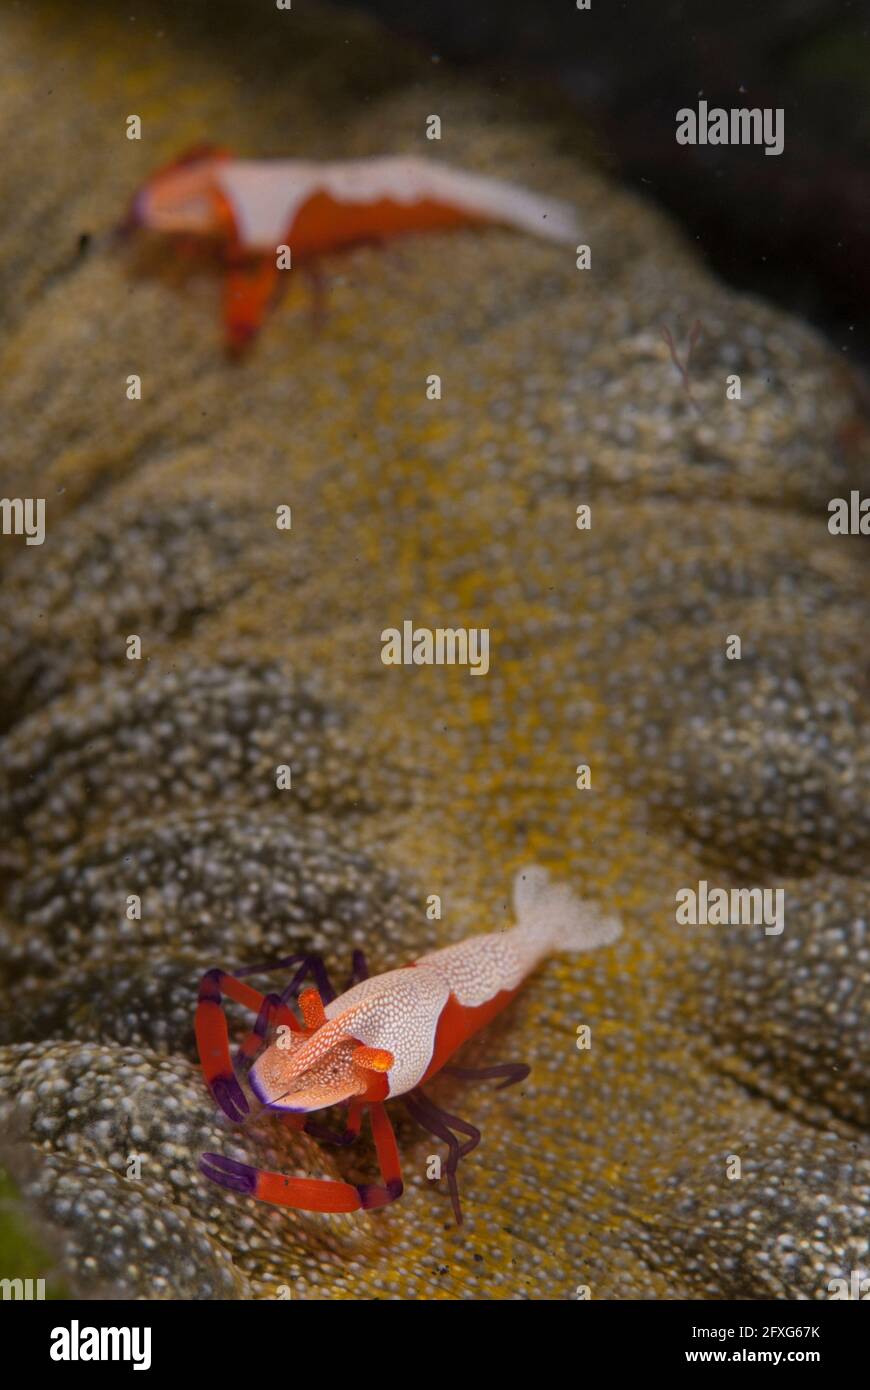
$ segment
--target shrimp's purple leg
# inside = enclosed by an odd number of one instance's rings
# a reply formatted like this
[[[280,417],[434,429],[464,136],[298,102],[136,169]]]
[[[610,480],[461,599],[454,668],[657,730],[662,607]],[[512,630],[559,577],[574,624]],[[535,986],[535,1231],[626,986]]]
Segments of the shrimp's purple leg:
[[[256,974],[265,974],[299,965],[299,968],[280,995],[273,993],[265,997],[253,1029],[243,1041],[236,1055],[236,1066],[249,1068],[266,1039],[273,1017],[279,1008],[284,1008],[297,992],[304,979],[310,974],[313,978],[324,1003],[330,1003],[336,996],[323,959],[319,954],[309,953],[289,956],[278,961],[250,966],[236,972],[236,979]]]
[[[363,1109],[362,1104],[358,1102],[351,1102],[348,1108],[348,1117],[346,1126],[343,1131],[335,1130],[314,1120],[307,1120],[303,1127],[306,1134],[315,1139],[345,1147],[353,1143],[359,1136],[361,1125]]]
[[[453,1209],[457,1224],[461,1225],[463,1221],[456,1174],[459,1161],[470,1152],[480,1142],[481,1134],[475,1126],[438,1108],[418,1087],[403,1097],[406,1108],[413,1118],[425,1129],[447,1143],[449,1152],[446,1171]],[[463,1144],[452,1132],[452,1128],[469,1136]]]
[[[354,985],[370,977],[365,955],[361,949],[354,949],[352,957],[352,969],[351,974],[345,986],[345,991],[350,989]]]
[[[529,1065],[520,1063],[505,1063],[477,1069],[464,1068],[446,1064],[442,1069],[442,1073],[454,1076],[462,1080],[473,1081],[494,1079],[500,1077],[506,1078],[495,1089],[503,1089],[527,1078],[531,1069]]]

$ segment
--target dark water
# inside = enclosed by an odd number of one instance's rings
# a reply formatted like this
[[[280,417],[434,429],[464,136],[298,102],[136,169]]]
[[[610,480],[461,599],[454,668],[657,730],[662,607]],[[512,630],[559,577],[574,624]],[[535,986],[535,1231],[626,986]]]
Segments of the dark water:
[[[523,74],[539,87],[539,100],[568,99],[588,122],[597,154],[625,181],[670,210],[694,238],[714,269],[736,287],[760,293],[819,325],[849,359],[870,361],[870,329],[866,314],[870,276],[870,6],[850,0],[731,0],[677,0],[670,3],[593,3],[589,11],[578,11],[572,0],[503,0],[497,5],[454,0],[369,0],[360,6],[402,33],[432,47],[445,61],[464,64],[497,82]],[[711,106],[783,108],[786,138],[782,155],[770,157],[753,147],[679,147],[674,140],[676,110],[703,97]]]

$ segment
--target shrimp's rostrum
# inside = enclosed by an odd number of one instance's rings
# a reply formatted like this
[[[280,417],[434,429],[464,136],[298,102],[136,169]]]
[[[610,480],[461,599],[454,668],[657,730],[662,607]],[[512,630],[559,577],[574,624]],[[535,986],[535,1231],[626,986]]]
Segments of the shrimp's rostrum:
[[[227,151],[199,147],[155,172],[133,198],[125,226],[184,236],[209,238],[222,246],[226,267],[224,317],[228,346],[236,352],[253,339],[276,292],[289,249],[291,266],[364,241],[378,241],[408,233],[448,229],[478,223],[499,223],[549,240],[569,244],[579,235],[572,207],[558,199],[536,194],[505,181],[458,170],[437,160],[411,156],[391,156],[323,163],[299,159],[245,160],[232,157]]]
[[[226,996],[254,1011],[258,1019],[235,1059],[240,1068],[256,1057],[248,1075],[248,1086],[263,1110],[280,1115],[291,1126],[340,1143],[352,1142],[359,1132],[363,1110],[369,1110],[382,1183],[357,1185],[329,1180],[294,1178],[264,1171],[218,1154],[204,1154],[201,1165],[206,1176],[230,1189],[299,1209],[333,1212],[384,1206],[402,1194],[397,1147],[383,1102],[402,1096],[412,1116],[449,1145],[447,1175],[457,1221],[461,1219],[455,1175],[457,1163],[481,1138],[475,1127],[437,1108],[419,1088],[447,1064],[455,1051],[511,1001],[525,978],[550,953],[588,950],[617,940],[621,924],[576,898],[567,886],[551,883],[543,869],[531,868],[517,874],[514,885],[515,927],[478,936],[430,953],[401,968],[368,978],[362,953],[354,952],[354,983],[336,998],[319,956],[294,956],[276,965],[299,967],[283,994],[262,996],[241,978],[278,966],[251,966],[233,976],[211,969],[201,981],[196,1019],[196,1035],[204,1075],[216,1101],[234,1123],[244,1121],[251,1108],[234,1070],[222,1000]],[[529,1074],[523,1064],[505,1064],[474,1071],[451,1068],[455,1075],[474,1080],[498,1077],[507,1085]],[[347,1130],[336,1135],[304,1117],[337,1103],[349,1107]],[[287,1003],[309,974],[318,985],[300,993],[301,1023]],[[458,1129],[466,1138],[462,1144],[452,1132]]]

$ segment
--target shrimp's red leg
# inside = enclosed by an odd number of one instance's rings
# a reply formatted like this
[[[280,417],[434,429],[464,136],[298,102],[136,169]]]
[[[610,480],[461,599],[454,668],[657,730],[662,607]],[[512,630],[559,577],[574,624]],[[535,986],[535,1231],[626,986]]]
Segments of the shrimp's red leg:
[[[202,1154],[199,1168],[207,1178],[231,1190],[275,1204],[302,1210],[334,1213],[376,1209],[393,1201],[402,1195],[403,1185],[399,1168],[398,1152],[391,1125],[381,1103],[371,1105],[372,1128],[384,1185],[370,1184],[356,1185],[334,1180],[293,1178],[279,1173],[269,1172],[216,1153]]]
[[[277,1112],[277,1117],[281,1123],[292,1129],[300,1132],[306,1129],[306,1118],[304,1114],[296,1113],[288,1111]]]
[[[228,348],[234,353],[239,353],[251,342],[259,330],[271,302],[277,292],[279,272],[274,256],[268,255],[251,262],[228,265],[224,291],[224,323]]]
[[[263,998],[264,999],[253,1029],[246,1035],[236,1053],[235,1062],[236,1067],[249,1067],[265,1042],[275,1011],[281,1007],[281,997],[273,992]],[[297,1022],[295,1031],[300,1029]]]
[[[385,1187],[370,1186],[367,1190],[368,1198],[365,1203],[366,1207],[385,1205],[401,1196],[403,1191],[403,1185],[398,1148],[392,1126],[383,1101],[370,1104],[370,1118],[380,1171]]]
[[[213,969],[205,973],[200,983],[195,1020],[195,1033],[202,1070],[215,1101],[231,1120],[238,1123],[249,1111],[249,1105],[235,1076],[229,1048],[228,1024],[222,1006],[223,997],[228,997],[261,1016],[267,1003],[262,994],[220,969]],[[273,1008],[278,1018],[296,1031],[300,1031],[300,1025],[290,1009],[280,1002]]]
[[[275,1014],[280,1007],[287,1004],[307,975],[311,974],[315,979],[319,993],[326,1004],[336,997],[322,956],[313,954],[298,954],[273,962],[248,967],[237,972],[236,979],[255,974],[265,974],[302,964],[280,995],[270,994],[265,998],[253,1030],[244,1039],[236,1055],[236,1065],[249,1067],[265,1040]],[[298,1030],[295,1018],[291,1026]]]

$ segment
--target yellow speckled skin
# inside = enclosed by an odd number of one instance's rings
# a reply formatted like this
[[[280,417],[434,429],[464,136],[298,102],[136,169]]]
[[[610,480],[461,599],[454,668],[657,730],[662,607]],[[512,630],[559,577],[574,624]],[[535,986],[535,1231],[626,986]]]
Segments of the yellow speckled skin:
[[[826,1297],[826,1281],[866,1263],[866,889],[859,878],[868,847],[865,562],[858,543],[828,535],[826,502],[868,476],[853,385],[834,353],[803,325],[715,283],[667,221],[581,162],[573,126],[543,126],[507,88],[473,91],[351,16],[209,5],[201,13],[50,4],[3,9],[1,282],[4,494],[47,498],[45,546],[2,539],[4,617],[0,645],[3,991],[0,1109],[5,1159],[74,1290],[152,1297],[293,1297],[571,1298],[582,1283],[598,1298]],[[312,948],[323,952],[340,983],[356,945],[377,971],[505,921],[513,871],[534,861],[622,916],[624,937],[608,951],[550,960],[461,1060],[531,1062],[530,1080],[503,1093],[441,1077],[432,1097],[481,1126],[484,1141],[460,1169],[466,1226],[454,1228],[448,1197],[425,1178],[435,1142],[398,1114],[406,1196],[381,1215],[331,1218],[277,1211],[208,1186],[195,1166],[205,1148],[308,1175],[374,1177],[372,1149],[340,1154],[268,1126],[231,1137],[210,1103],[194,1060],[191,1023],[198,973]],[[315,331],[305,281],[293,286],[242,363],[223,358],[213,268],[175,258],[162,243],[115,248],[106,236],[152,168],[205,137],[249,156],[347,157],[424,150],[428,113],[444,118],[443,155],[461,166],[565,197],[576,205],[593,270],[579,273],[571,253],[504,230],[471,231],[360,250],[328,263],[329,318]],[[673,894],[699,880],[786,888],[783,936],[677,927]],[[491,628],[491,671],[382,665],[379,633],[403,622]],[[690,403],[659,331],[664,321],[680,343],[696,318],[703,324]],[[725,403],[725,377],[741,374],[742,401]],[[743,636],[742,662],[724,659],[729,633]],[[142,663],[125,660],[128,634],[142,636]],[[143,141],[125,139],[127,114],[142,116]],[[279,764],[293,766],[293,791],[275,790]],[[426,376],[442,375],[443,400],[426,400]],[[274,527],[280,504],[293,506],[292,532]],[[575,788],[577,764],[591,764],[592,790]],[[142,921],[126,920],[127,895],[142,896]],[[128,374],[141,375],[142,401],[125,398]],[[581,502],[592,504],[592,530],[574,525]],[[591,1026],[591,1050],[575,1047],[578,1025]],[[742,1179],[725,1176],[729,1154],[742,1158]],[[426,898],[438,893],[444,915],[428,920]]]

